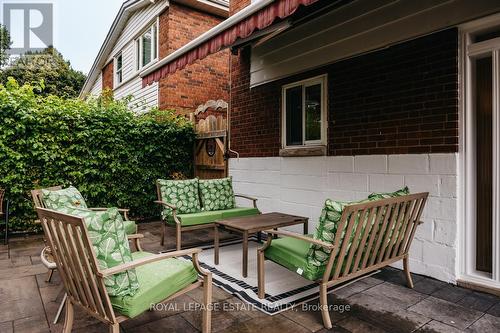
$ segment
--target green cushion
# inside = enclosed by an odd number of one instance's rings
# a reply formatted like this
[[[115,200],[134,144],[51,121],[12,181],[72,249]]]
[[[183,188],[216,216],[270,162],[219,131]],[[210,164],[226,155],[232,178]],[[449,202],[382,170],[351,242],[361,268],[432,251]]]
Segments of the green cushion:
[[[84,199],[80,192],[75,187],[71,186],[65,189],[57,190],[49,190],[43,189],[42,191],[44,204],[47,209],[56,210],[56,211],[63,207],[67,207],[88,208]]]
[[[260,212],[257,208],[249,207],[238,207],[230,209],[220,211],[222,212],[222,218],[225,219],[235,217],[248,216],[260,214]]]
[[[316,280],[317,276],[308,271],[306,273],[307,257],[311,244],[305,241],[290,237],[285,237],[278,239],[272,240],[270,247],[265,250],[265,257],[285,267],[290,270],[295,272],[310,280]]]
[[[203,211],[198,213],[186,214],[178,214],[177,216],[180,221],[182,226],[188,226],[205,224],[214,222],[216,220],[222,219],[222,215],[221,211]],[[172,216],[167,216],[167,223],[172,224],[176,224]]]
[[[125,220],[123,221],[125,232],[128,235],[135,234],[137,231],[136,223],[133,221],[127,220]]]
[[[198,178],[187,180],[168,180],[158,179],[157,181],[160,187],[161,200],[170,203],[176,206],[178,214],[184,214],[193,213],[201,211],[201,208],[199,196],[199,184]],[[165,208],[162,212],[162,217],[165,218],[171,215],[171,208]]]
[[[409,188],[407,186],[403,188],[394,192],[384,192],[378,193],[376,192],[369,195],[368,198],[370,201],[386,199],[396,197],[402,196],[410,194]]]
[[[63,213],[83,218],[87,227],[89,237],[92,243],[97,259],[98,266],[102,270],[114,267],[132,261],[132,257],[122,218],[117,208],[110,208],[105,211],[93,211],[85,209],[68,207],[63,207],[59,211]],[[107,291],[110,296],[117,296],[134,295],[139,288],[135,268],[128,271],[109,276],[104,279]]]
[[[178,214],[177,216],[180,221],[182,226],[188,226],[205,224],[215,222],[213,221],[235,217],[246,216],[259,214],[260,212],[257,208],[238,207],[230,209],[225,210],[209,211],[202,211],[197,213],[187,214]],[[167,216],[167,223],[172,224],[176,224],[172,216]]]
[[[173,258],[171,258],[137,267],[136,270],[140,286],[136,294],[132,296],[114,297],[110,298],[113,308],[122,314],[131,318],[135,317],[147,310],[154,304],[161,302],[173,294],[186,287],[196,281],[198,276],[196,270],[191,262]],[[151,253],[143,252],[136,252],[132,254],[134,260],[152,255]]]
[[[232,185],[232,177],[218,179],[200,180],[199,183],[200,197],[204,212],[205,211],[214,211],[221,210],[230,209],[235,207],[235,199],[233,190]]]

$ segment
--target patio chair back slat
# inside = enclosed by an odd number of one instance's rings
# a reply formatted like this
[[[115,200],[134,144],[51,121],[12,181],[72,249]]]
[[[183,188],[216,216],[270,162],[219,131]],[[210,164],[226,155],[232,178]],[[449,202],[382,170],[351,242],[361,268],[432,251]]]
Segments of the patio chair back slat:
[[[88,313],[105,322],[112,324],[116,324],[116,319],[105,286],[104,281],[100,274],[93,248],[87,232],[83,218],[76,217],[41,208],[37,208],[37,212],[45,233],[46,237],[49,242],[52,249],[57,266],[69,297],[73,304],[78,305]]]
[[[43,200],[43,196],[42,189],[34,189],[36,190],[31,190],[32,197],[35,205],[35,208],[46,208]],[[54,187],[44,188],[47,190],[55,191],[63,189],[62,188],[62,186],[52,186]]]
[[[400,259],[408,254],[410,244],[414,236],[428,193],[420,193],[401,197],[393,198],[348,206],[343,211],[338,231],[345,230],[345,232],[337,232],[333,244],[335,248],[331,254],[329,263],[337,262],[335,269],[329,280],[347,280],[353,275],[358,276]],[[328,279],[326,274],[322,280]]]

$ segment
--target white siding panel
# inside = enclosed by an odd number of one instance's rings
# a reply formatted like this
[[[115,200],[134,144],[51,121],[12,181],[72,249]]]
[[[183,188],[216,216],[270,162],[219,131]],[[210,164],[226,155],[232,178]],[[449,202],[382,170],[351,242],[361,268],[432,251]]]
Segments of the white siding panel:
[[[90,91],[90,95],[93,96],[98,96],[101,94],[102,90],[102,72],[101,72],[94,83]]]
[[[399,41],[408,39],[471,20],[478,17],[500,11],[500,2],[496,0],[482,0],[478,1],[458,0],[432,0],[412,1],[374,0],[372,1],[354,1],[316,19],[310,21],[278,36],[252,49],[251,64],[251,85],[255,86],[352,56],[390,45]]]
[[[139,76],[114,90],[114,96],[117,100],[125,97],[132,96],[131,100],[129,104],[133,111],[140,113],[144,112],[148,110],[152,107],[158,106],[158,83],[156,82],[142,89],[142,80]]]

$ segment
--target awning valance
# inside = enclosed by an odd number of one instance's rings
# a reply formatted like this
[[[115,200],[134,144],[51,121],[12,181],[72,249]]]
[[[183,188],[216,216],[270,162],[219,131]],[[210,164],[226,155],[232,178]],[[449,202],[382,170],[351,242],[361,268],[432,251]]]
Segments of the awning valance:
[[[160,63],[146,72],[143,77],[143,86],[146,86],[163,78],[195,62],[232,45],[239,39],[244,39],[250,37],[253,32],[261,30],[270,26],[277,20],[286,18],[293,14],[301,5],[308,6],[320,0],[276,0],[271,2],[251,15],[241,17],[241,20],[237,20],[222,30],[221,26],[228,25],[223,22],[205,33],[207,36],[214,35],[204,40],[201,35],[198,45],[194,45],[190,43],[173,53],[173,57],[167,56],[164,61],[160,61]]]

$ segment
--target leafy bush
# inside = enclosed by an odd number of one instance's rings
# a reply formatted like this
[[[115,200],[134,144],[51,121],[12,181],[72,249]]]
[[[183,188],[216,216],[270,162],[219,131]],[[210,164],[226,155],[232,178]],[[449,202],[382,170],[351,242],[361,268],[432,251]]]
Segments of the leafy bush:
[[[176,173],[192,174],[192,152],[194,131],[189,122],[170,111],[153,110],[145,115],[137,116],[127,109],[127,101],[115,101],[104,97],[84,101],[77,99],[65,99],[54,96],[42,97],[35,92],[42,87],[26,85],[20,86],[12,79],[4,86],[0,84],[0,111],[2,121],[0,127],[0,187],[7,188],[7,195],[11,202],[12,225],[15,230],[34,230],[33,221],[36,217],[30,193],[30,189],[59,185],[74,185],[81,191],[91,207],[125,207],[131,209],[131,215],[137,217],[158,216],[158,207],[152,203],[156,196],[154,180]]]

